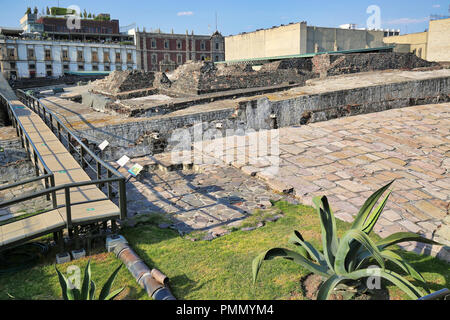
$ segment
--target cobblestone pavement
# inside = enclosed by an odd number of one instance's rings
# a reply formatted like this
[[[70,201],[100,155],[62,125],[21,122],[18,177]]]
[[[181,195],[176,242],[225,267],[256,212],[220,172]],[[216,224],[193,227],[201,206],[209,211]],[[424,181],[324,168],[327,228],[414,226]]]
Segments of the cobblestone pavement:
[[[196,150],[232,165],[251,175],[255,175],[268,183],[271,188],[280,192],[292,192],[303,204],[311,204],[313,196],[326,195],[338,218],[345,221],[351,222],[361,206],[372,193],[395,178],[396,180],[392,187],[393,192],[375,230],[380,236],[384,237],[396,232],[409,231],[422,234],[446,244],[450,245],[450,222],[449,211],[450,189],[450,104],[442,104],[417,106],[339,119],[297,127],[292,127],[269,131],[267,137],[268,144],[259,142],[259,146],[266,149],[262,154],[260,149],[255,153],[256,148],[252,143],[252,134],[248,134],[244,143],[239,144],[229,137],[195,144]],[[448,250],[439,246],[418,246],[415,242],[404,245],[405,249],[442,255],[449,259]],[[267,145],[271,146],[267,153]]]
[[[181,234],[196,230],[201,231],[209,230],[226,225],[231,227],[234,223],[238,224],[256,209],[263,209],[271,207],[270,200],[279,200],[284,196],[274,194],[264,183],[258,179],[244,175],[238,170],[232,167],[218,166],[203,166],[200,171],[196,170],[188,170],[165,172],[158,170],[142,174],[138,180],[133,179],[127,186],[128,216],[149,213],[161,213],[168,214],[174,221],[174,226]]]

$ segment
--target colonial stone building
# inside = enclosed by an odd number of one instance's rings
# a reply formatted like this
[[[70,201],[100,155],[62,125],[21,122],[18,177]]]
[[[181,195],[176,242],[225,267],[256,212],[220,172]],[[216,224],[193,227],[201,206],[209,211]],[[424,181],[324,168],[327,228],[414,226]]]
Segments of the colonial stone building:
[[[44,77],[58,77],[63,76],[65,72],[108,71],[137,69],[135,45],[126,45],[114,43],[89,42],[46,40],[35,38],[23,37],[18,34],[4,34],[7,32],[0,29],[0,65],[1,71],[6,79],[14,79]]]
[[[170,33],[152,32],[140,31],[137,29],[132,31],[135,36],[135,41],[137,53],[137,61],[138,69],[149,71],[170,71],[185,63],[189,60],[196,61],[224,61],[225,57],[225,48],[224,37],[217,31],[211,35],[194,35],[194,33],[178,34]]]

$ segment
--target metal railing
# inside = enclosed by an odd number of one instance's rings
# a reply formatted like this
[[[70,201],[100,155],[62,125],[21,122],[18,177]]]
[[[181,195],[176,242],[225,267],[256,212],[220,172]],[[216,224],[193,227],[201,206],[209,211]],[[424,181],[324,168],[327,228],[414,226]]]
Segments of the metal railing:
[[[46,188],[55,187],[55,180],[53,172],[48,167],[45,163],[21,122],[18,118],[11,103],[0,93],[0,101],[5,105],[13,126],[16,130],[17,135],[20,137],[22,147],[27,151],[28,160],[32,161],[34,165],[36,177],[4,186],[0,186],[0,191],[4,191],[10,189],[26,184],[42,180],[45,180],[44,184]],[[46,195],[48,200],[50,200],[50,194],[53,202],[53,206],[56,206],[56,196],[53,192]]]
[[[116,170],[102,160],[93,152],[69,129],[61,122],[61,120],[38,99],[25,93],[23,90],[17,90],[17,95],[20,101],[30,108],[43,119],[44,123],[55,133],[59,140],[68,150],[71,154],[75,152],[78,153],[80,165],[84,170],[88,167],[92,169],[97,178],[96,180],[76,183],[71,183],[55,187],[54,173],[48,168],[26,131],[14,110],[15,107],[4,97],[0,95],[8,110],[8,114],[19,137],[21,138],[22,146],[26,148],[29,156],[33,155],[34,162],[37,170],[39,169],[38,163],[42,164],[44,175],[31,179],[10,185],[4,188],[10,188],[27,183],[44,179],[49,179],[50,184],[46,183],[46,189],[29,195],[11,200],[0,204],[0,208],[6,207],[42,196],[52,197],[53,203],[53,209],[66,208],[66,214],[67,228],[71,229],[73,225],[72,223],[71,208],[76,205],[114,199],[115,195],[113,191],[117,192],[119,200],[120,219],[125,219],[127,216],[125,177]],[[101,190],[106,184],[107,194],[107,198],[75,203],[71,203],[70,192],[71,189],[90,185],[97,185]],[[59,190],[65,190],[64,204],[58,204],[56,194]],[[28,216],[27,218],[49,212],[47,211]],[[95,161],[94,167],[90,164]],[[114,186],[116,182],[118,186]],[[5,224],[13,223],[13,221]]]

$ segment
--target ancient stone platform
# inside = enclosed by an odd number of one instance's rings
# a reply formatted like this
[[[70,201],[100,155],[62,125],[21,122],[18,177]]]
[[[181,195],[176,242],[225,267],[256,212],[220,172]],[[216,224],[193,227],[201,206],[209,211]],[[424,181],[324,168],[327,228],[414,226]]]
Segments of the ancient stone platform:
[[[290,192],[303,203],[311,204],[312,197],[326,195],[338,218],[351,223],[366,199],[375,191],[392,180],[396,180],[392,187],[393,192],[375,230],[380,236],[385,237],[395,232],[408,231],[419,233],[448,245],[450,244],[449,220],[450,188],[450,103],[424,105],[344,118],[302,126],[269,131],[271,137],[278,140],[279,158],[269,152],[267,157],[251,151],[258,148],[248,142],[257,140],[249,139],[238,147],[235,143],[226,144],[230,139],[219,139],[195,145],[197,149],[201,146],[201,152],[220,159],[225,164],[230,164],[248,174],[255,175],[268,183],[271,188],[279,192]],[[441,255],[445,260],[449,258],[448,251],[439,246],[432,247],[418,246],[412,243],[405,246],[406,249]],[[246,161],[235,161],[238,154]]]

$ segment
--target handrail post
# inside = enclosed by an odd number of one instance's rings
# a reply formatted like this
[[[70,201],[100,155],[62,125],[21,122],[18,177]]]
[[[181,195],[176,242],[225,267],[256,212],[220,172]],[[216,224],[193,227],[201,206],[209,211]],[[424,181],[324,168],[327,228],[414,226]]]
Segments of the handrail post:
[[[70,132],[67,132],[68,148],[70,154],[72,154],[73,150],[72,152],[71,137],[71,136]]]
[[[84,169],[86,168],[84,157],[85,157],[85,151],[83,146],[81,144],[80,147],[80,164],[83,170]]]
[[[61,126],[59,122],[57,122],[57,128],[58,138],[62,143],[61,138]]]
[[[40,172],[38,165],[38,158],[37,154],[35,150],[33,150],[34,161],[35,169],[36,176],[39,176]]]
[[[52,194],[52,200],[53,208],[55,209],[57,208],[57,204],[56,191],[53,191]],[[55,180],[54,175],[53,173],[50,177],[50,183],[52,188],[56,187],[55,186]]]
[[[101,180],[101,173],[102,167],[100,162],[96,161],[97,173],[97,180]],[[100,184],[97,186],[101,189],[103,188],[104,184]]]
[[[47,177],[44,179],[45,189],[49,189],[49,178]],[[46,196],[46,200],[49,201],[50,201],[50,194],[47,194]],[[47,175],[48,173],[46,169],[44,167],[44,175]]]
[[[70,187],[65,187],[65,203],[66,211],[67,225],[68,229],[71,229],[72,227],[71,207],[70,191]]]
[[[119,182],[119,204],[121,220],[125,220],[127,217],[127,205],[126,188],[125,179],[121,179]]]
[[[108,197],[111,201],[113,197],[112,194],[112,189],[111,182],[108,182],[107,185],[107,189]],[[107,177],[109,180],[112,176],[112,172],[109,170],[107,170]]]

